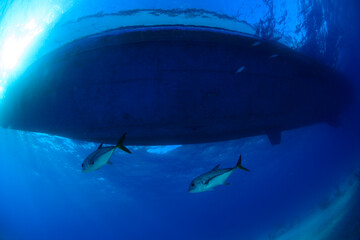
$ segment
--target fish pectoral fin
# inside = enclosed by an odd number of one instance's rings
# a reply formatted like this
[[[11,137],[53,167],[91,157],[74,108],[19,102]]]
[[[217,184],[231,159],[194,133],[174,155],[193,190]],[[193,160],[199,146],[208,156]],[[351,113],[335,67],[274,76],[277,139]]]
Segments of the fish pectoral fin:
[[[204,184],[207,185],[208,185],[210,181],[214,179],[216,176],[215,176],[213,177],[212,177],[206,180]]]
[[[215,166],[212,170],[215,170],[219,168],[220,164],[219,164]]]
[[[109,160],[107,163],[107,164],[112,165],[113,163]]]

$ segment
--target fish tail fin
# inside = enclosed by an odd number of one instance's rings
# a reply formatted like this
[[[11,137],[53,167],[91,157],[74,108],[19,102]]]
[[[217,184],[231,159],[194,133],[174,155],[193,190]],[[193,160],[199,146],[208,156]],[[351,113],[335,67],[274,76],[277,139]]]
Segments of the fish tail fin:
[[[242,161],[241,154],[239,158],[239,159],[235,168],[238,168],[246,171],[250,171],[250,170],[246,168],[241,165],[241,159]]]
[[[126,133],[124,133],[118,142],[116,146],[118,148],[128,153],[131,153],[131,151],[124,146],[123,143],[126,136]]]

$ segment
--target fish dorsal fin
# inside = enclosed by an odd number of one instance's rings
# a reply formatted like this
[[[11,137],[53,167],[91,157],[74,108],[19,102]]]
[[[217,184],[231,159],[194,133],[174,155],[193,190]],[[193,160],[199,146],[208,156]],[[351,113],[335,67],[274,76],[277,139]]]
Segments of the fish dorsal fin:
[[[101,143],[98,148],[99,149],[101,149],[103,145],[103,143]]]
[[[219,168],[220,164],[219,164],[215,166],[212,170],[217,170]]]

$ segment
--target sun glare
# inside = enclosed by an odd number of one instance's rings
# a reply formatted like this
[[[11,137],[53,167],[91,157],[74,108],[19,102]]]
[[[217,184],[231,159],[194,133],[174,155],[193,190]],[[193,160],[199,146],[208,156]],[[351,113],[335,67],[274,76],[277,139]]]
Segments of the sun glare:
[[[0,68],[4,71],[14,70],[19,64],[21,59],[35,37],[42,32],[42,27],[37,24],[34,20],[30,20],[30,21],[23,25],[18,27],[17,31],[6,38],[4,40],[2,48],[0,51]]]
[[[0,39],[0,99],[3,97],[5,89],[5,85],[8,81],[7,80],[8,76],[17,70],[21,64],[24,57],[31,47],[32,44],[38,35],[43,32],[46,23],[38,22],[34,19],[30,19],[23,24],[15,24],[7,27],[6,31],[2,33],[2,39]]]
[[[0,86],[0,100],[3,96],[4,90],[4,87]]]

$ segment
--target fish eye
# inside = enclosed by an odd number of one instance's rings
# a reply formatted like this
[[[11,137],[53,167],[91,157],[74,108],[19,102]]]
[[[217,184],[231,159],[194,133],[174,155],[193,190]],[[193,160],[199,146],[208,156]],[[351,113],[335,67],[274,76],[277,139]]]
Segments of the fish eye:
[[[196,185],[193,183],[191,183],[191,186],[194,187]]]
[[[83,162],[81,166],[84,167],[84,163]]]

